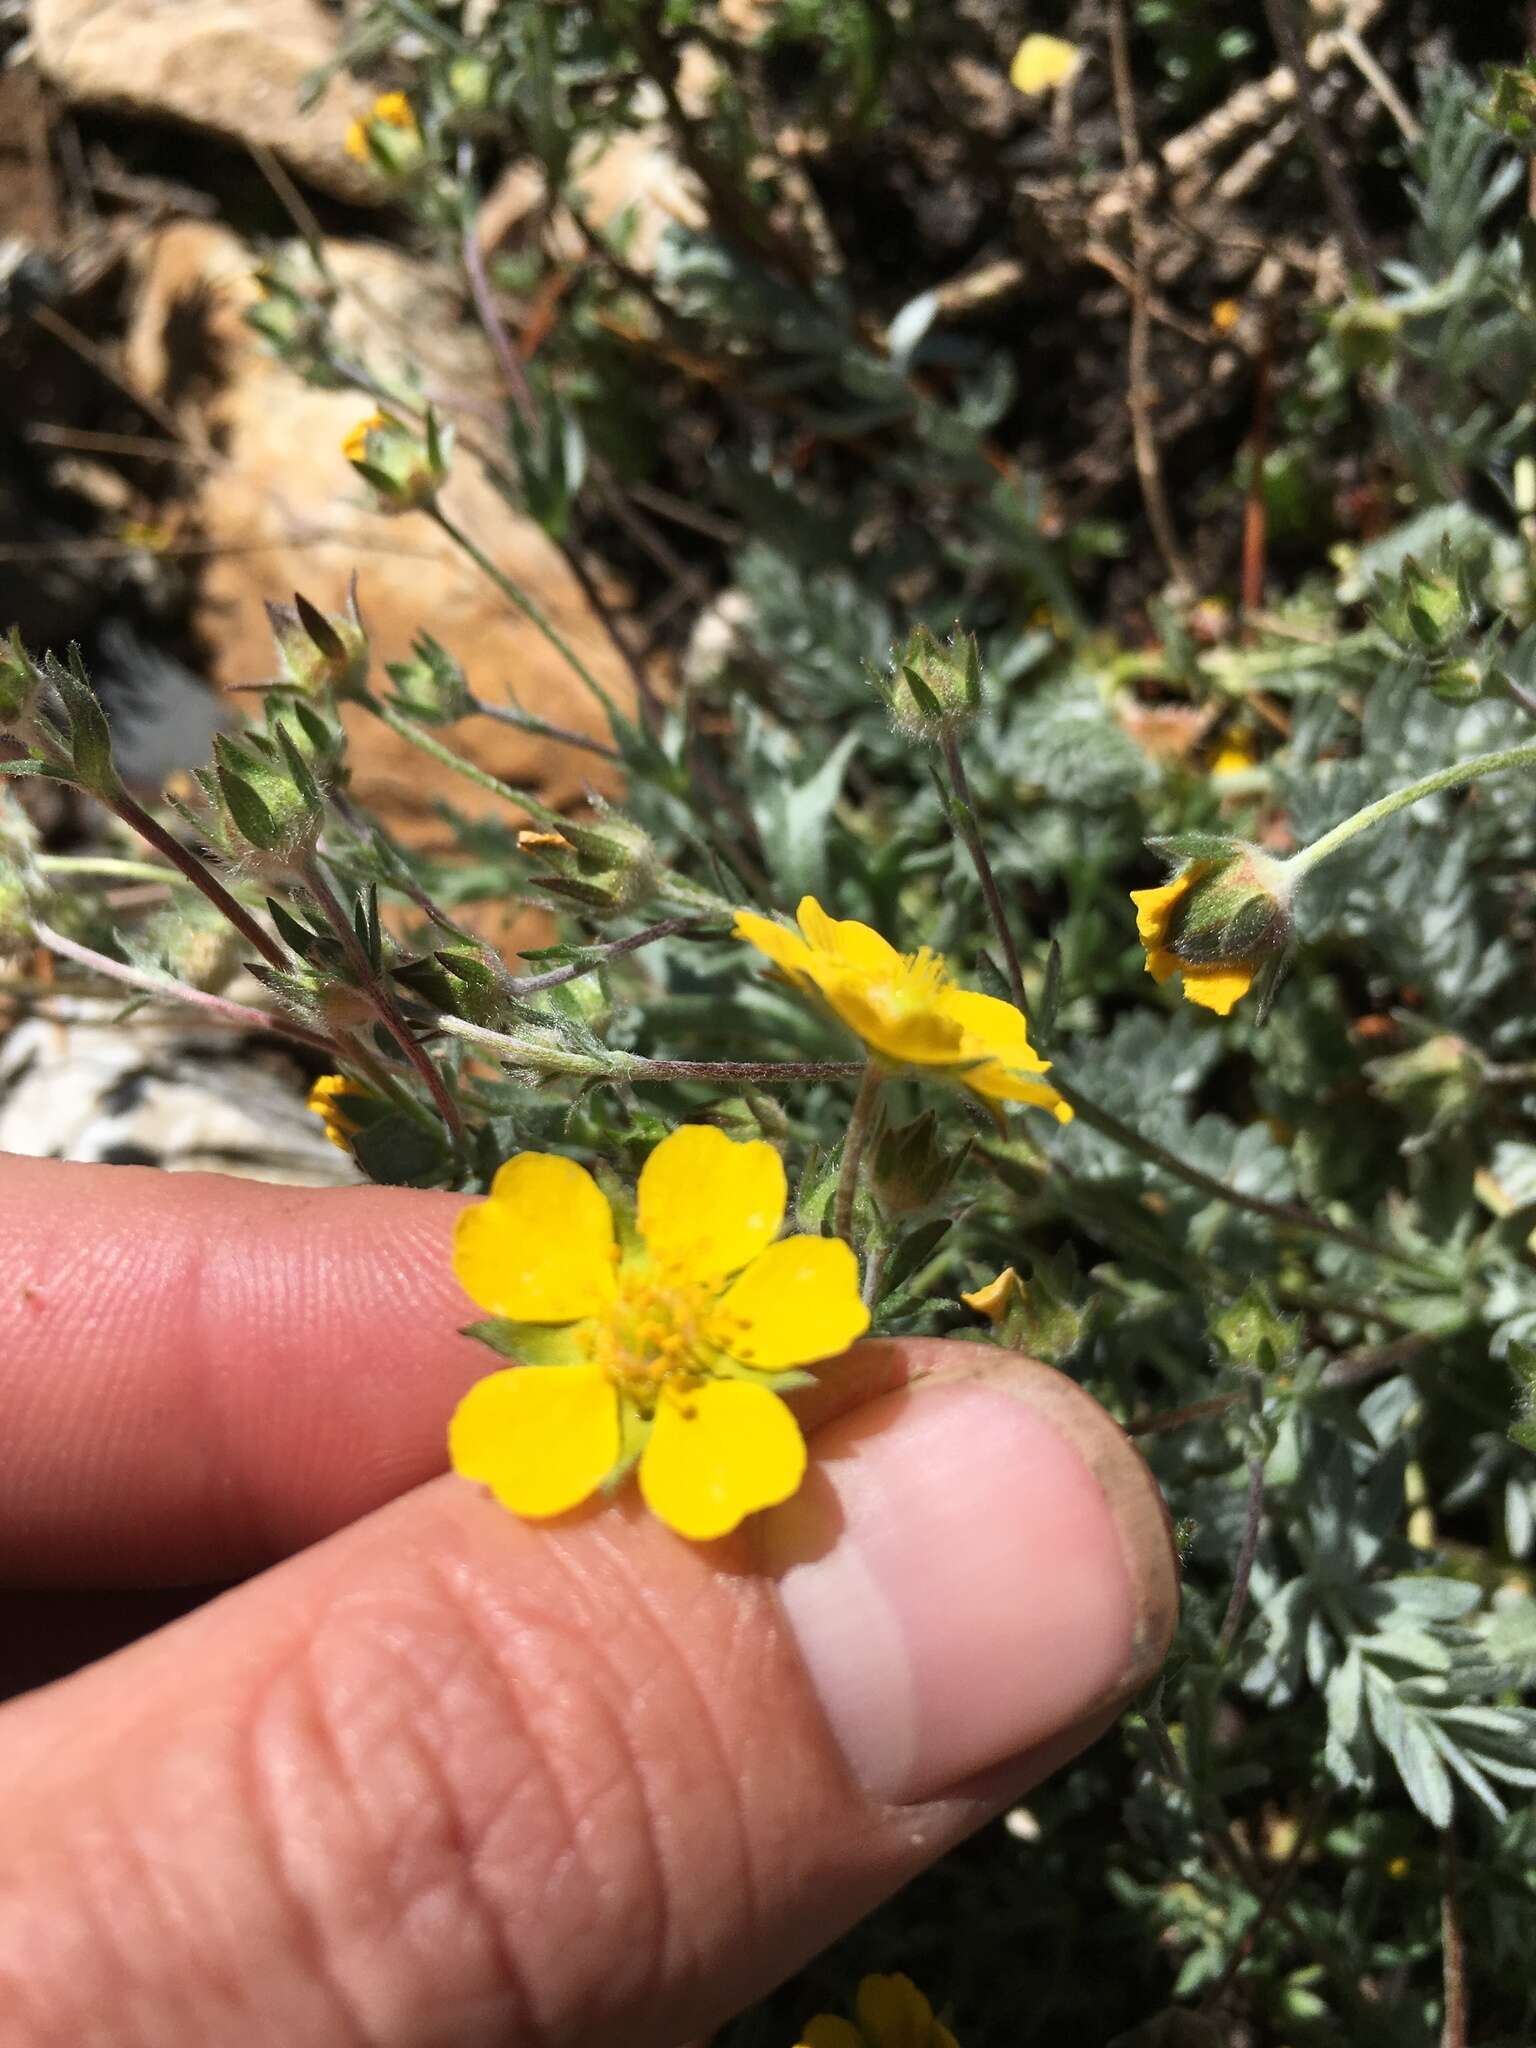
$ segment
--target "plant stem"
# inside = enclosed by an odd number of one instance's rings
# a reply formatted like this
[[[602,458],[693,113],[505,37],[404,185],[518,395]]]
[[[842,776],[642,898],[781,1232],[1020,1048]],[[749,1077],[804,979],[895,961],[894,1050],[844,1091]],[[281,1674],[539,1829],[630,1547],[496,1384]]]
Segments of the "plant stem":
[[[285,949],[269,934],[194,853],[185,847],[126,791],[119,790],[111,793],[95,793],[118,817],[179,870],[259,954],[268,965],[280,972],[287,972],[292,964]]]
[[[609,961],[694,927],[697,920],[684,915],[663,920],[625,937],[604,943],[601,948],[602,958],[571,963],[542,973],[510,977],[505,984],[509,992],[519,997],[562,985],[597,971]]]
[[[1458,1894],[1456,1841],[1453,1826],[1441,1830],[1441,1918],[1444,2000],[1440,2048],[1467,2048],[1470,2032],[1466,1945]]]
[[[972,859],[1005,961],[1010,989],[1016,1006],[1027,1017],[1028,1011],[1020,962],[997,881],[981,837],[970,788],[957,738],[949,733],[942,742],[943,756],[955,799],[963,809],[965,820],[960,829]]]
[[[458,1150],[462,1150],[467,1140],[461,1114],[433,1060],[421,1047],[394,1001],[382,974],[376,973],[345,912],[325,876],[318,859],[311,857],[303,866],[302,879],[335,934],[354,975],[373,1004],[382,1023],[424,1083]]]
[[[1061,1096],[1088,1125],[1131,1152],[1213,1198],[1286,1227],[1338,1242],[1378,1258],[1419,1270],[1420,1261],[1347,1225],[1337,1224],[1299,1205],[1272,1201],[1232,1187],[1132,1128],[1082,1094],[1079,1089],[1053,1071],[1053,1084]]]
[[[371,697],[367,701],[367,708],[391,730],[429,756],[484,790],[515,806],[524,806],[527,800],[525,794],[447,747],[422,728],[396,711],[388,704]]]
[[[1308,62],[1303,41],[1291,11],[1291,0],[1264,0],[1264,8],[1278,56],[1295,82],[1297,111],[1330,209],[1350,263],[1372,291],[1379,290],[1379,280],[1372,252],[1353,196],[1333,150],[1331,139],[1317,106],[1313,88],[1314,75]]]
[[[106,978],[151,996],[197,1008],[232,1027],[284,1036],[330,1056],[336,1050],[329,1039],[281,1016],[240,1004],[150,970],[138,968],[100,953],[64,935],[34,916],[33,929],[39,942],[54,953]]]
[[[1444,768],[1401,788],[1360,809],[1282,865],[1297,880],[1364,831],[1406,807],[1430,795],[1513,767],[1536,767],[1536,743],[1485,754]]]
[[[612,731],[617,735],[622,723],[622,717],[612,696],[539,607],[480,547],[435,501],[426,510],[447,537],[466,554],[503,595],[531,622],[562,657],[603,708]]]
[[[1216,1647],[1217,1664],[1224,1664],[1233,1646],[1247,1605],[1250,1585],[1262,1527],[1265,1493],[1265,1456],[1256,1452],[1248,1461],[1248,1491],[1244,1530],[1228,1603],[1219,1632]]]
[[[859,1089],[850,1115],[835,1198],[833,1226],[835,1235],[851,1243],[854,1206],[862,1163],[873,1127],[879,1095],[885,1079],[885,1071],[875,1060],[865,1063]]]
[[[846,1080],[864,1072],[862,1062],[787,1061],[783,1062],[667,1060],[611,1051],[601,1057],[492,1030],[445,1012],[433,1019],[436,1030],[491,1052],[508,1065],[582,1077],[601,1078],[629,1083],[725,1081],[769,1085],[801,1081]]]
[[[168,886],[187,883],[188,878],[178,871],[171,871],[159,865],[108,856],[66,856],[42,854],[34,857],[34,865],[42,875],[98,875],[109,880],[136,882],[156,882]]]
[[[514,706],[502,706],[477,698],[471,698],[469,708],[471,714],[486,717],[524,732],[584,751],[612,764],[620,764],[622,759],[618,751],[595,737],[566,728]]]

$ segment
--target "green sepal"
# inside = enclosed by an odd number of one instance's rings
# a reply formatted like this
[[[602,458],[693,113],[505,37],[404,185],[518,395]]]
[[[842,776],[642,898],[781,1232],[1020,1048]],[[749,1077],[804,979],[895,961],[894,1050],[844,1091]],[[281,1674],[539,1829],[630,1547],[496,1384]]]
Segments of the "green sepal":
[[[1175,862],[1186,863],[1197,861],[1225,861],[1238,857],[1244,850],[1243,843],[1228,836],[1197,831],[1189,831],[1175,834],[1149,837],[1144,842],[1148,849]]]
[[[545,1366],[572,1366],[587,1362],[576,1325],[542,1325],[501,1318],[490,1318],[463,1326],[459,1333],[481,1343],[512,1363]]]

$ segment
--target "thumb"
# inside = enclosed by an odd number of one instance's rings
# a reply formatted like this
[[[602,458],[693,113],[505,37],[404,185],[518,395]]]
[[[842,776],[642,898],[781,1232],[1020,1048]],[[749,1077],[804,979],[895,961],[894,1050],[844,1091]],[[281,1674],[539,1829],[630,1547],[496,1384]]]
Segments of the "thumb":
[[[916,1376],[816,1432],[812,1474],[798,1498],[726,1544],[688,1547],[624,1501],[536,1528],[516,1522],[463,1481],[435,1480],[128,1651],[0,1712],[0,2005],[25,2048],[144,2038],[161,2048],[367,2045],[371,2048],[562,2048],[562,2043],[664,2048],[741,2007],[1100,1730],[1164,1656],[1177,1602],[1172,1548],[1157,1489],[1119,1430],[1083,1392],[1040,1364],[966,1344],[861,1346],[889,1379]]]

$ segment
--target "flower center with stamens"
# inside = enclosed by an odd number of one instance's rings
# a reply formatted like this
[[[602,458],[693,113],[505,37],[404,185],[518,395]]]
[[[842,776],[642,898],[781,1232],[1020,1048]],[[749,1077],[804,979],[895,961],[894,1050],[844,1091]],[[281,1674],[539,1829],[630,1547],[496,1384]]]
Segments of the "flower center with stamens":
[[[681,1393],[709,1376],[707,1324],[716,1289],[686,1280],[674,1264],[656,1264],[619,1271],[617,1297],[592,1331],[591,1356],[608,1376],[621,1396],[649,1417],[665,1387]]]

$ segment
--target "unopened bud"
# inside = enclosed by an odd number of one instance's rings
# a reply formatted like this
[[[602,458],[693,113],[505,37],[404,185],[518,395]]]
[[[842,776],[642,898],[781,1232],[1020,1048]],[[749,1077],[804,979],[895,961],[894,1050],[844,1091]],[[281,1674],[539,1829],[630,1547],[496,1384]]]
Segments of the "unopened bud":
[[[624,911],[648,899],[653,894],[661,866],[653,842],[643,829],[616,811],[604,811],[596,820],[579,823],[536,810],[539,824],[518,834],[519,849],[540,859],[539,883],[545,889],[598,910]]]
[[[404,513],[430,505],[448,474],[452,429],[440,426],[429,407],[421,433],[382,410],[359,422],[342,441],[342,453],[375,492],[381,510]]]
[[[386,664],[386,671],[395,687],[394,708],[419,723],[429,725],[450,725],[468,715],[473,699],[462,666],[430,634],[421,633],[414,642],[411,660]]]
[[[889,1216],[912,1216],[934,1205],[949,1187],[964,1156],[964,1148],[941,1144],[936,1116],[931,1109],[906,1124],[887,1126],[880,1136],[874,1152],[872,1184],[879,1207]]]
[[[299,593],[291,606],[268,603],[266,610],[276,644],[280,668],[279,685],[313,697],[329,693],[341,699],[359,696],[366,688],[370,660],[369,639],[358,611],[355,577],[349,587],[346,611],[325,614]]]
[[[887,669],[874,678],[899,733],[920,743],[939,744],[957,735],[973,720],[982,702],[982,671],[978,646],[973,635],[962,634],[958,628],[941,644],[926,626],[915,627],[903,645],[894,649]]]

